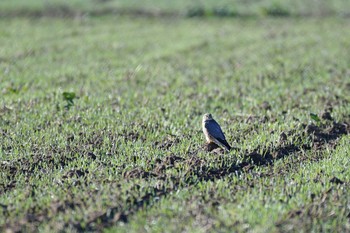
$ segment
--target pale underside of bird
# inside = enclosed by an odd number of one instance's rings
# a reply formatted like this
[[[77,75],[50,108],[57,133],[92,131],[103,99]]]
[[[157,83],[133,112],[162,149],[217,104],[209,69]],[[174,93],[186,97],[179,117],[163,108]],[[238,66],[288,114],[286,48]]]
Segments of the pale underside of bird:
[[[213,118],[211,114],[208,113],[203,115],[202,126],[203,130],[207,143],[214,143],[220,147],[221,147],[228,151],[232,148],[231,147],[226,140],[225,136],[220,126]]]

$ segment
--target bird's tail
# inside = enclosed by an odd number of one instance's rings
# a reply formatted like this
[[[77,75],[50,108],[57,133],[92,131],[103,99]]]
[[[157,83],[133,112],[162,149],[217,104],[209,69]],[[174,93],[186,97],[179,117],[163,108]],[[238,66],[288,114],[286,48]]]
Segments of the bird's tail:
[[[218,140],[227,151],[230,151],[232,148],[228,143],[226,140]]]

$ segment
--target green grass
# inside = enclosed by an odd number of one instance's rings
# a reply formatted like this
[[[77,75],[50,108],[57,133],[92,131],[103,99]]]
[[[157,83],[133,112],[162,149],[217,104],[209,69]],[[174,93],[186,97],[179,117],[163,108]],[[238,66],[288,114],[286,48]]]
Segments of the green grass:
[[[189,19],[179,17],[159,18],[101,16],[76,18],[47,18],[5,17],[0,22],[0,93],[0,230],[56,231],[157,232],[247,232],[284,232],[288,231],[345,232],[350,230],[349,219],[349,144],[350,100],[349,95],[350,33],[348,20],[340,17],[316,18],[211,18]],[[201,116],[210,111],[221,125],[229,142],[237,149],[228,153],[203,150],[204,138],[201,131]],[[5,1],[0,3],[17,10],[16,0],[11,3]],[[329,112],[334,120],[322,119],[323,112]],[[42,7],[38,1],[31,1],[30,7]],[[310,113],[317,114],[321,120],[311,117]],[[287,139],[280,140],[283,132],[287,135]]]
[[[323,0],[314,1],[290,0],[285,1],[277,0],[253,0],[249,1],[241,0],[231,0],[209,1],[198,0],[192,1],[180,0],[176,1],[166,0],[149,0],[145,1],[133,0],[59,0],[4,0],[0,2],[0,16],[4,16],[33,15],[31,16],[43,15],[47,16],[52,15],[76,15],[110,13],[117,13],[137,15],[176,15],[209,16],[213,15],[222,16],[235,16],[239,15],[258,16],[264,15],[281,16],[293,15],[300,16],[317,16],[334,15],[349,16],[350,3],[346,0],[331,0],[333,1]]]
[[[173,231],[204,232],[208,230],[229,232],[233,229],[242,232],[249,230],[255,232],[301,231],[310,232],[332,231],[343,232],[348,230],[350,226],[347,215],[350,210],[345,208],[349,203],[349,191],[343,185],[334,185],[329,181],[335,176],[346,181],[350,175],[346,168],[349,164],[349,160],[346,156],[350,151],[345,145],[349,143],[348,137],[340,142],[340,148],[335,151],[332,156],[326,156],[319,162],[306,162],[294,167],[286,174],[281,173],[279,169],[284,170],[289,161],[278,162],[273,168],[258,170],[255,174],[245,173],[238,177],[228,177],[222,180],[203,182],[174,194],[170,197],[162,200],[146,212],[139,212],[129,223],[114,228],[110,231],[127,232],[146,232],[148,228],[155,232]]]

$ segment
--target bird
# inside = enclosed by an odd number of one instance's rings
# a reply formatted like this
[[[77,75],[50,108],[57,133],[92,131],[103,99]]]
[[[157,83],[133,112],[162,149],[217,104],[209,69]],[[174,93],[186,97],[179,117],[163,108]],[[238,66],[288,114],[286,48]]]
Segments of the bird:
[[[207,143],[214,143],[220,147],[224,148],[225,150],[230,151],[231,147],[226,140],[225,136],[219,124],[215,121],[210,113],[207,113],[203,115],[202,124],[203,133],[204,133]]]

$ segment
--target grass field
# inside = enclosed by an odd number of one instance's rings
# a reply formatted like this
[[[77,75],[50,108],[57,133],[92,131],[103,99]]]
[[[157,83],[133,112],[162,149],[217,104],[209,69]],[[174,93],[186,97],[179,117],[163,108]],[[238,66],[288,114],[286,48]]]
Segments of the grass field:
[[[181,0],[174,1],[170,0],[147,0],[143,1],[137,0],[42,0],[2,0],[0,3],[0,16],[69,16],[117,14],[131,14],[139,16],[176,16],[180,15],[197,16],[207,16],[214,15],[222,17],[233,16],[259,16],[263,15],[282,16],[315,16],[320,17],[332,15],[350,17],[350,2],[347,0],[309,0],[307,1],[301,0],[229,0],[209,1],[211,0],[191,0],[193,1]]]
[[[183,12],[179,14],[136,15],[130,11],[123,15],[110,13],[91,16],[63,17],[29,13],[45,11],[41,1],[32,0],[23,5],[17,0],[0,3],[0,136],[0,231],[17,232],[101,231],[110,232],[350,232],[350,135],[350,25],[345,13],[347,1],[330,1],[321,9],[333,15],[311,14],[306,17],[295,16],[296,7],[283,17],[272,17],[261,15],[262,6],[270,6],[278,2],[266,1],[252,2],[241,7],[240,1],[233,1],[243,13],[249,12],[252,17],[185,17],[189,5],[177,3],[169,6],[155,0],[146,2],[149,10],[157,5],[161,12]],[[208,151],[201,128],[202,115],[209,111],[221,125],[228,141],[235,149],[228,153],[218,149]],[[76,1],[67,2],[72,12],[87,11],[92,12],[92,1]],[[119,10],[137,8],[136,1],[105,1]],[[209,1],[201,1],[205,9],[214,9]],[[307,6],[304,12],[312,12],[314,8]]]

